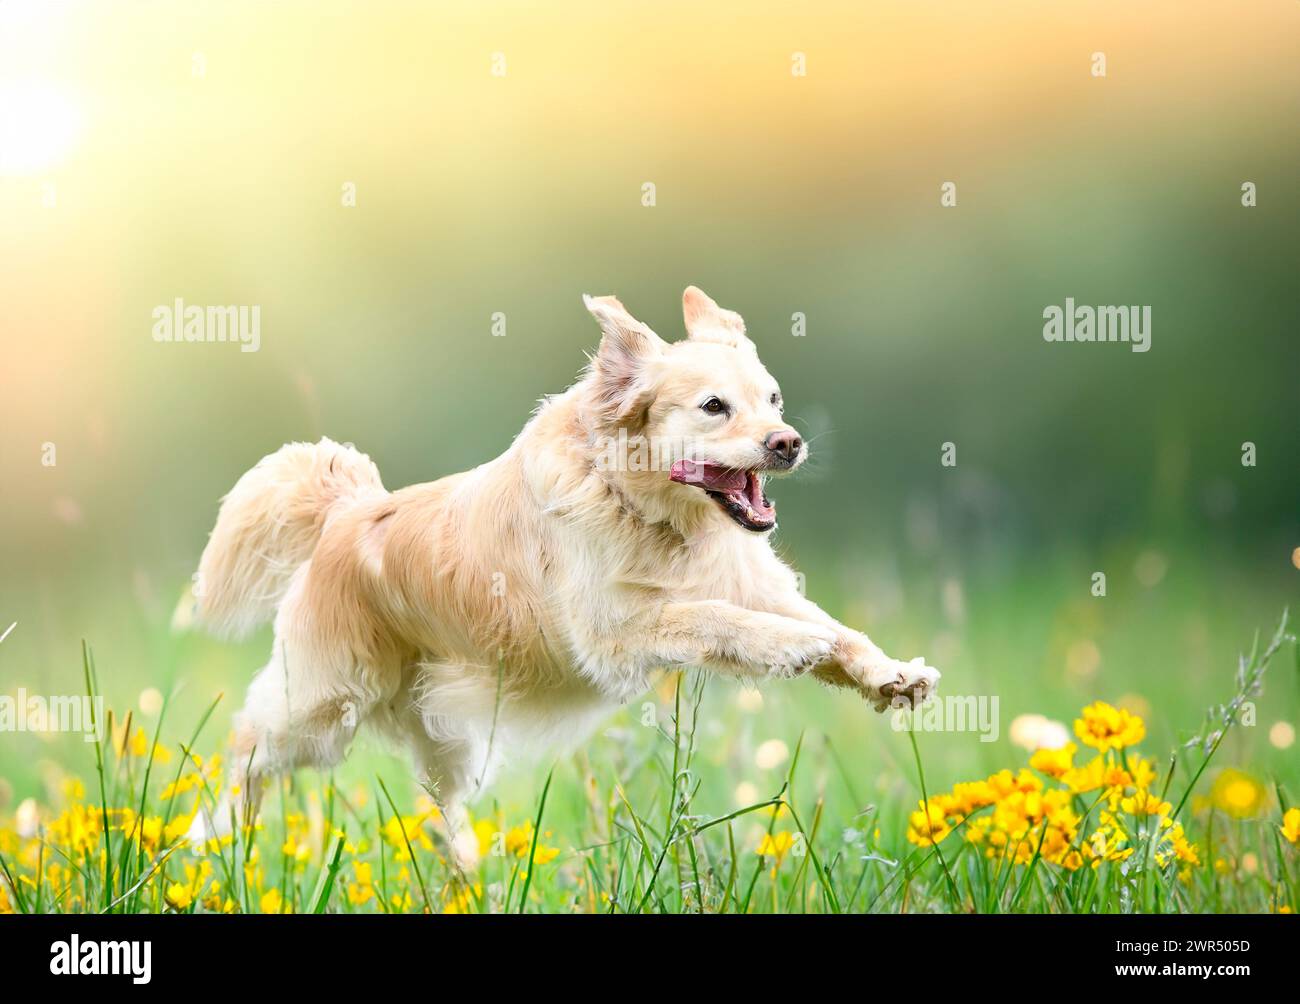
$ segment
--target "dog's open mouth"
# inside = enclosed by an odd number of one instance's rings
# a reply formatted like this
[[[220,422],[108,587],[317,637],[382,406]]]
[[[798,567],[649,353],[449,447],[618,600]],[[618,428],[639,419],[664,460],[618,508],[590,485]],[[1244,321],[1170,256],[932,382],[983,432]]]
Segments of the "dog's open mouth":
[[[753,470],[738,470],[703,461],[680,460],[671,465],[670,480],[699,487],[712,497],[733,520],[745,529],[760,532],[771,529],[776,523],[776,509],[764,495],[761,475]]]

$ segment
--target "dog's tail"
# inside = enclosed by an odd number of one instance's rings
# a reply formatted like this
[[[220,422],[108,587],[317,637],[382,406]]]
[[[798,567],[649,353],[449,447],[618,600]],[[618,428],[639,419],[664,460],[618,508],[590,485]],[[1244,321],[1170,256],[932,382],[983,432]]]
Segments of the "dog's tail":
[[[366,455],[323,437],[318,444],[292,443],[267,456],[244,474],[222,501],[215,528],[202,555],[194,587],[196,618],[214,633],[237,637],[273,618],[296,570],[310,557],[332,510],[342,503],[384,491],[377,468]]]

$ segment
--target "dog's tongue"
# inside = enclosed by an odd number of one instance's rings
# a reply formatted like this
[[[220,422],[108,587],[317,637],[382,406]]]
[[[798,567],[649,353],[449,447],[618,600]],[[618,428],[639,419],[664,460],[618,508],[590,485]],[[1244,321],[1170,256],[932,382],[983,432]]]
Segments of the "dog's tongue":
[[[704,461],[680,460],[674,463],[670,471],[670,480],[696,486],[708,491],[720,494],[734,507],[741,509],[749,523],[762,527],[775,522],[775,509],[764,496],[758,476],[752,472],[732,469]]]
[[[748,480],[746,472],[723,467],[713,463],[688,460],[679,460],[673,464],[670,473],[670,479],[680,483],[699,486],[706,490],[720,492],[726,494],[745,492]]]

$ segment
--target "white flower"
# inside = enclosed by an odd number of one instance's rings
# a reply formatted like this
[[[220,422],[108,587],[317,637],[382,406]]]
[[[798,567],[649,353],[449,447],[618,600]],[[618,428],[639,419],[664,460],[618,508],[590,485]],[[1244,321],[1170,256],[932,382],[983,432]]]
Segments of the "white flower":
[[[1069,734],[1064,724],[1037,714],[1018,715],[1010,724],[1010,738],[1013,744],[1031,752],[1041,749],[1060,749],[1069,742]]]
[[[776,768],[785,762],[789,756],[789,749],[785,742],[779,739],[771,739],[762,743],[758,748],[755,755],[755,763],[761,769],[768,770]]]

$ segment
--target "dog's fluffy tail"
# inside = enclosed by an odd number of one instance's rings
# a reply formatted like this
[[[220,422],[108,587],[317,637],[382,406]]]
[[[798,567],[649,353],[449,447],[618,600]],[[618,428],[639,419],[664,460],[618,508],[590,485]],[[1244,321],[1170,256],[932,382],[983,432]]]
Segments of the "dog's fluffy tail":
[[[332,510],[342,503],[384,491],[377,468],[366,455],[323,437],[318,444],[292,443],[267,456],[244,474],[222,501],[215,528],[202,555],[194,586],[196,618],[214,633],[237,637],[273,618],[296,570],[310,557]]]

